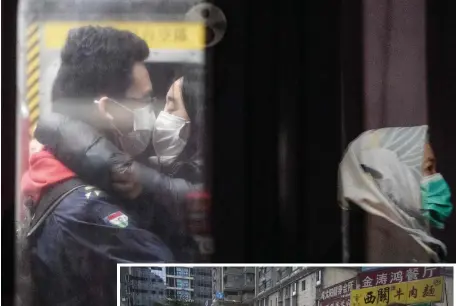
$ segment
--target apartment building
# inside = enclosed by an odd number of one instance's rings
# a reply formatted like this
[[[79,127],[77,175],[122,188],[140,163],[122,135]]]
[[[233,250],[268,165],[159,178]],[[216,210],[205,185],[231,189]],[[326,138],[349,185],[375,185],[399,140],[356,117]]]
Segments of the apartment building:
[[[358,272],[358,268],[331,268],[309,267],[256,267],[256,286],[254,302],[255,306],[318,306],[322,288],[323,289],[356,276]]]
[[[191,267],[166,267],[166,296],[168,299],[186,301],[190,301],[194,299],[194,285],[193,287],[194,278]]]
[[[166,298],[165,294],[166,290],[164,275],[165,276],[164,268],[125,267],[120,267],[120,298],[122,306],[151,305],[163,302]]]
[[[248,305],[252,303],[255,295],[255,267],[217,267],[212,269],[213,277],[212,276],[213,284],[213,305]]]
[[[206,303],[211,304],[212,296],[212,268],[202,267],[196,267],[193,269],[194,279],[194,301],[199,305],[205,305]]]
[[[199,305],[203,305],[212,299],[212,277],[211,268],[199,267],[191,268],[193,267],[166,267],[166,296],[168,299],[185,301],[192,301]]]

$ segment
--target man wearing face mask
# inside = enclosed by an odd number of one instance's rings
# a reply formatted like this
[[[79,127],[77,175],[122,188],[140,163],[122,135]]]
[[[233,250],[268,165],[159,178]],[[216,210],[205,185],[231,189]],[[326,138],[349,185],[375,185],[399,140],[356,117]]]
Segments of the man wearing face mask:
[[[143,62],[150,52],[147,44],[133,33],[107,28],[89,26],[71,30],[61,54],[62,63],[53,88],[53,110],[57,113],[50,117],[48,124],[56,123],[77,134],[66,146],[58,148],[65,157],[60,161],[54,157],[55,144],[68,136],[64,133],[56,137],[43,133],[37,128],[38,139],[44,146],[31,154],[29,161],[30,166],[22,180],[22,190],[27,200],[27,206],[33,216],[30,227],[26,229],[28,247],[21,261],[31,267],[30,271],[37,296],[33,299],[40,305],[114,305],[116,297],[116,263],[149,262],[174,262],[174,255],[165,241],[171,241],[173,236],[152,223],[163,218],[172,228],[174,220],[165,217],[167,211],[151,205],[144,205],[137,197],[142,191],[142,186],[122,184],[122,188],[128,188],[128,197],[136,200],[130,201],[117,195],[111,183],[112,169],[102,169],[98,165],[109,161],[114,162],[116,171],[124,179],[130,175],[129,168],[134,164],[130,156],[139,156],[148,150],[155,117],[151,111],[152,84]],[[77,173],[66,165],[72,163],[72,155],[66,152],[91,155],[89,147],[103,148],[81,163]],[[155,172],[155,187],[170,183]],[[112,151],[125,152],[120,160]],[[54,193],[65,186],[65,193]],[[99,185],[107,187],[99,190]],[[92,169],[101,169],[95,173]]]
[[[167,93],[165,106],[158,116],[153,127],[151,149],[134,157],[136,162],[132,162],[129,153],[120,151],[110,140],[85,123],[55,114],[51,116],[40,119],[35,134],[38,140],[52,150],[55,157],[76,173],[79,177],[104,190],[113,190],[131,199],[140,200],[143,207],[152,207],[159,220],[154,221],[154,228],[160,227],[154,231],[162,237],[169,237],[165,241],[170,247],[179,262],[201,262],[200,250],[208,256],[212,251],[207,207],[208,195],[203,189],[204,175],[203,152],[205,136],[204,127],[204,74],[201,69],[191,68],[184,71],[184,76],[174,82]],[[150,165],[161,171],[162,175],[150,167]],[[195,239],[198,243],[200,249],[193,243]],[[155,156],[151,156],[151,152],[155,152]]]

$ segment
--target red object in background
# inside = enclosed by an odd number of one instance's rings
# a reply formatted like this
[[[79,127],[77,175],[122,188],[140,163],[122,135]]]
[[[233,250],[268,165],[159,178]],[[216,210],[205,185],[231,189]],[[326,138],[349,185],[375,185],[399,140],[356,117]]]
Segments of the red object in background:
[[[187,214],[188,212],[187,220],[189,229],[192,234],[197,235],[209,235],[211,230],[210,227],[210,195],[205,192],[193,192],[195,193],[190,193],[186,196],[187,200]]]
[[[196,192],[187,194],[186,198],[187,200],[187,225],[191,235],[192,235],[199,247],[201,254],[201,261],[206,262],[210,262],[210,256],[213,254],[214,250],[213,240],[211,235],[210,218],[210,211],[211,205],[210,198],[210,194],[206,192]]]

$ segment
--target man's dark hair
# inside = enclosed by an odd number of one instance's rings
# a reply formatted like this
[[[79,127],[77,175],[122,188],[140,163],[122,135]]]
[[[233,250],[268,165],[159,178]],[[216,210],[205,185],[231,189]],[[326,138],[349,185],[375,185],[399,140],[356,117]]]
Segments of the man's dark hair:
[[[144,61],[149,56],[149,49],[146,42],[133,33],[108,27],[90,26],[86,26],[70,30],[61,54],[61,66],[58,72],[52,91],[52,101],[64,99],[92,99],[102,94],[112,97],[122,98],[130,85],[132,69],[135,63]]]
[[[64,99],[81,99],[81,102],[93,103],[93,99],[102,94],[112,97],[123,97],[131,84],[132,68],[135,63],[144,61],[149,56],[149,50],[146,42],[131,32],[104,27],[87,26],[71,30],[61,54],[61,65],[54,83],[52,93],[52,100],[61,105],[56,108],[58,112],[67,113],[78,109],[80,105],[76,105],[70,110],[66,109]],[[32,306],[38,304],[39,296],[35,286],[30,258],[31,242],[27,235],[30,219],[26,220],[18,224],[16,244],[18,266],[16,264],[16,304],[23,306]]]

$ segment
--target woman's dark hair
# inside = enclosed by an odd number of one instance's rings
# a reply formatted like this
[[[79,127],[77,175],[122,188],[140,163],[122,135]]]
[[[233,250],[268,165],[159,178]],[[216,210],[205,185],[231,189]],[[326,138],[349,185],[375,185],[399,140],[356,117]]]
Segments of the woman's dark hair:
[[[94,98],[102,94],[118,98],[124,97],[127,90],[131,84],[131,78],[132,68],[135,63],[144,61],[149,56],[149,49],[146,42],[136,35],[128,31],[119,30],[109,27],[85,26],[70,30],[65,44],[61,52],[61,65],[52,89],[52,100],[57,101],[63,99],[81,99],[92,102]]]
[[[184,150],[181,154],[183,158],[188,158],[192,159],[196,158],[200,158],[204,151],[205,131],[205,78],[204,69],[200,67],[189,67],[184,70],[182,85],[182,96],[184,105],[191,122],[190,129],[190,135],[188,139],[187,144]]]

